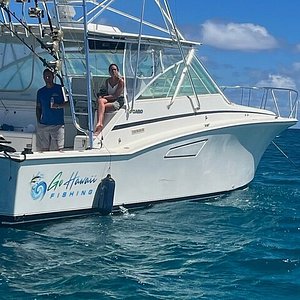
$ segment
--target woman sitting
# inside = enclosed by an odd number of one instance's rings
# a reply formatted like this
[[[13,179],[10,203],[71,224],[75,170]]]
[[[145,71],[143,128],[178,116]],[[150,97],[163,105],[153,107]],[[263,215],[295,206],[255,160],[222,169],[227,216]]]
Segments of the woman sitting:
[[[103,130],[104,113],[108,111],[114,111],[119,109],[123,106],[124,102],[123,92],[124,88],[124,81],[120,75],[118,66],[115,64],[111,64],[108,69],[110,76],[106,81],[105,86],[106,84],[106,95],[100,95],[97,100],[98,104],[98,111],[97,115],[98,119],[95,129],[94,134],[97,135]]]

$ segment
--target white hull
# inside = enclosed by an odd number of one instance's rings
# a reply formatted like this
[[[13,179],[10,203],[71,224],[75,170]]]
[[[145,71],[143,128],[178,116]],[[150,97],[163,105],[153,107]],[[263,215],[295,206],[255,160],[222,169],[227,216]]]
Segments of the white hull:
[[[98,186],[103,178],[109,173],[115,181],[115,192],[113,202],[114,208],[121,206],[136,206],[159,201],[176,200],[197,197],[202,197],[234,190],[247,185],[253,178],[258,164],[267,146],[276,135],[291,125],[290,122],[282,122],[276,121],[263,124],[247,124],[203,131],[168,140],[132,153],[108,153],[107,149],[78,151],[71,151],[63,153],[50,152],[30,154],[24,162],[15,162],[8,159],[1,159],[1,166],[3,171],[0,186],[1,212],[2,222],[19,222],[94,212],[99,212],[95,195]],[[35,176],[40,176],[39,181],[31,182]],[[41,186],[33,192],[34,184]]]

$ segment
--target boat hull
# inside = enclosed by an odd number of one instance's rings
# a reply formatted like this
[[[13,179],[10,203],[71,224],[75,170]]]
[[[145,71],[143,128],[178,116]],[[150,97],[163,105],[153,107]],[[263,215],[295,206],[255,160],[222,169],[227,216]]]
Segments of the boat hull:
[[[110,173],[114,181],[114,187],[112,199],[114,208],[139,206],[155,202],[210,196],[220,193],[228,192],[246,186],[253,178],[257,167],[264,152],[275,136],[293,124],[291,120],[251,124],[244,124],[202,131],[173,138],[132,153],[115,154],[107,152],[98,154],[94,150],[75,153],[55,153],[55,157],[51,157],[51,153],[30,154],[25,161],[12,160],[1,156],[0,163],[3,174],[0,186],[0,216],[2,224],[19,223],[101,212],[97,190],[103,179]]]

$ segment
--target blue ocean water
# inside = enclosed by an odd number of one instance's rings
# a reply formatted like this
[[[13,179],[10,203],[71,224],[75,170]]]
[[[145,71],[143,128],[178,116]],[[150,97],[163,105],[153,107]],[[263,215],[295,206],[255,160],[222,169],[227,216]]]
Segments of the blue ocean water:
[[[288,156],[292,163],[286,158],[271,144],[261,162],[254,181],[245,189],[204,201],[186,201],[154,205],[149,208],[106,217],[94,216],[19,228],[0,228],[0,299],[300,299],[300,130],[289,130],[275,141]]]

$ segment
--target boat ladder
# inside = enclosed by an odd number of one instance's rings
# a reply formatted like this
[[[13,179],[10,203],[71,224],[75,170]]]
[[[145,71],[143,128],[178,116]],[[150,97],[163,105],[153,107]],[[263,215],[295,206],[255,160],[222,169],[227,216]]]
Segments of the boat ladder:
[[[73,37],[72,44],[76,45],[77,49],[76,51],[71,51],[66,46],[70,41],[62,39],[61,44],[61,59],[64,61],[62,73],[62,77],[67,89],[71,112],[73,122],[78,131],[82,132],[89,137],[89,148],[92,148],[95,104],[94,100],[96,95],[93,92],[92,81],[90,69],[89,57],[88,34],[87,13],[86,0],[78,1],[54,0],[55,9],[55,13],[57,21],[57,27],[63,32],[70,31]],[[74,60],[81,61],[81,66],[74,71],[71,66]],[[81,35],[77,33],[83,31],[84,35],[83,41]],[[75,15],[80,15],[80,18],[75,18]],[[77,50],[81,48],[81,52]]]

